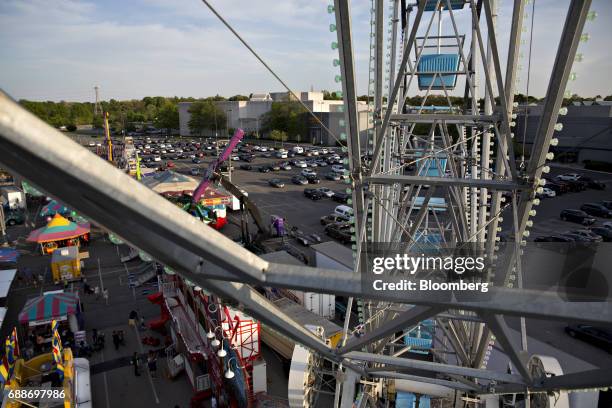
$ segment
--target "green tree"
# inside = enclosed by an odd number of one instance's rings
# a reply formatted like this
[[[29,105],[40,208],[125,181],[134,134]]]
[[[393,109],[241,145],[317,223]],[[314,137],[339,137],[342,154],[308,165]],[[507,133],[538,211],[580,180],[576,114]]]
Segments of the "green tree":
[[[194,102],[189,109],[191,116],[188,125],[192,134],[198,134],[200,137],[204,131],[214,129],[218,126],[224,127],[227,119],[223,111],[218,108],[212,100],[208,99],[203,101]]]
[[[295,137],[300,134],[302,135],[307,133],[307,120],[302,106],[297,102],[273,102],[270,111],[265,114],[262,121],[264,131],[268,131],[279,130],[285,132],[290,137]]]
[[[275,141],[279,141],[283,142],[288,140],[288,137],[286,132],[278,130],[272,130],[269,137],[270,137],[270,139]]]
[[[330,92],[326,90],[323,90],[323,99],[326,100],[342,100],[341,92]]]
[[[249,97],[244,95],[234,95],[227,99],[230,101],[248,101],[249,99]]]
[[[158,112],[157,117],[155,121],[155,126],[159,129],[165,129],[167,134],[170,135],[172,129],[179,129],[179,116],[178,109],[177,105],[170,102],[167,102]]]

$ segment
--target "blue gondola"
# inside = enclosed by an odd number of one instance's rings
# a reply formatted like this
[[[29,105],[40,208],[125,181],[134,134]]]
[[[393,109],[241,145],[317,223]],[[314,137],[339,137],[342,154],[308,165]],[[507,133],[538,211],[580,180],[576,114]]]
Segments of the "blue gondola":
[[[451,9],[455,10],[462,9],[465,5],[465,0],[450,0]],[[438,4],[437,0],[425,0],[426,3],[424,11],[436,11],[436,5]],[[439,4],[442,8],[446,9],[448,8],[447,4],[447,0],[440,0]],[[421,0],[417,2],[420,3],[423,1]]]
[[[433,90],[452,90],[456,87],[457,74],[459,67],[459,54],[429,54],[427,55],[422,55],[417,66],[418,84],[420,90],[426,90],[431,88]]]
[[[435,321],[430,319],[423,321],[405,334],[404,337],[404,344],[413,348],[409,352],[420,354],[428,354],[430,349],[432,348],[433,340],[433,335],[435,328]]]

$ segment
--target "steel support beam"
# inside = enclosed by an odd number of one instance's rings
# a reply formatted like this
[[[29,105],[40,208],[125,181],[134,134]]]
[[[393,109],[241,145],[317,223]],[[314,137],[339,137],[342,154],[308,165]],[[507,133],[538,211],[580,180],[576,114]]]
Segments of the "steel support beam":
[[[529,383],[531,380],[531,376],[527,367],[527,356],[519,352],[512,343],[510,336],[510,331],[503,317],[499,315],[486,313],[481,313],[481,315],[486,322],[490,329],[496,336],[501,345],[503,350],[524,380]]]
[[[500,122],[501,120],[500,116],[496,114],[488,115],[473,115],[451,114],[411,114],[391,114],[391,121],[397,121],[413,123],[432,123],[438,121],[444,121],[450,124],[479,124]]]
[[[361,361],[422,370],[432,372],[448,374],[452,374],[483,379],[493,380],[501,382],[520,384],[525,384],[524,380],[520,376],[511,374],[501,373],[471,368],[417,360],[388,356],[379,354],[375,354],[353,351],[343,356],[346,358]]]
[[[432,317],[444,309],[440,308],[435,308],[423,306],[416,306],[402,313],[393,319],[358,338],[354,338],[336,352],[341,355],[351,351],[359,349],[376,341],[394,334],[394,333],[411,327],[417,324],[421,321]]]
[[[481,389],[473,385],[473,387],[462,383],[440,379],[407,374],[389,371],[371,372],[367,374],[375,378],[381,378],[400,379],[425,383],[443,386],[466,392],[477,392]]]
[[[353,52],[350,10],[350,0],[334,0],[340,61],[340,67],[342,82],[345,122],[348,144],[349,170],[351,175],[353,190],[352,194],[354,214],[355,231],[361,231],[362,215],[365,211],[363,190],[361,186],[362,169],[361,164],[361,153],[359,135],[359,128],[356,93],[356,81]],[[357,242],[358,250],[361,242]]]
[[[462,186],[480,188],[487,188],[493,190],[500,190],[504,191],[521,190],[530,187],[516,182],[509,181],[486,179],[476,179],[441,177],[420,176],[398,175],[374,175],[370,177],[364,178],[364,182],[375,184],[391,184],[414,185],[423,185],[449,187]]]
[[[542,168],[545,164],[547,155],[565,90],[579,43],[588,12],[591,4],[591,0],[572,0],[569,7],[552,71],[539,124],[533,141],[527,173],[534,184],[542,175]],[[518,206],[519,235],[522,234],[525,230],[532,204],[531,198],[527,192],[522,192]]]

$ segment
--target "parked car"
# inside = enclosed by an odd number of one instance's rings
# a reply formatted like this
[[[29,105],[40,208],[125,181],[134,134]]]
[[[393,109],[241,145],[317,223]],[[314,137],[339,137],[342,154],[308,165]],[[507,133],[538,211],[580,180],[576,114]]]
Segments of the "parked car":
[[[344,173],[346,169],[345,168],[343,165],[332,165],[331,169],[333,172],[340,173]]]
[[[321,187],[317,189],[320,193],[324,195],[325,197],[330,198],[334,195],[334,192],[330,189],[326,187]]]
[[[295,167],[301,168],[305,168],[307,167],[307,163],[305,161],[299,160],[301,161],[296,161],[294,165],[295,165]]]
[[[584,203],[579,209],[583,211],[590,215],[595,216],[608,218],[612,217],[612,210],[608,209],[604,205],[596,203]]]
[[[565,234],[574,235],[579,235],[585,238],[590,240],[592,242],[601,242],[603,241],[602,237],[586,229],[578,229],[580,230],[575,230],[566,232]]]
[[[279,179],[275,178],[268,180],[268,184],[276,188],[282,188],[286,185]]]
[[[281,169],[281,167],[279,165],[275,164],[271,165],[268,167],[273,171],[280,171]]]
[[[319,200],[323,198],[323,194],[318,191],[315,189],[306,188],[303,192],[305,197],[309,198],[314,201],[315,200]]]
[[[602,238],[604,242],[612,242],[612,229],[604,227],[591,227],[591,232],[592,232],[598,235]]]
[[[195,157],[192,160],[193,163],[197,164],[201,163],[201,160],[199,158]]]
[[[606,184],[598,180],[593,179],[589,177],[581,176],[580,181],[584,182],[588,188],[590,188],[598,190],[602,190],[606,189]]]
[[[311,174],[304,177],[308,180],[309,185],[310,184],[319,184],[320,182],[320,181],[319,177],[315,174]]]
[[[283,170],[288,171],[292,169],[292,167],[287,163],[280,163],[278,164],[282,171]]]
[[[570,191],[574,192],[578,192],[586,190],[588,184],[580,180],[567,180],[562,182],[566,183],[568,186]]]
[[[241,164],[240,167],[240,169],[249,171],[252,170],[253,166],[249,164]]]
[[[271,170],[269,166],[260,166],[258,169],[259,172],[266,173],[270,172]]]
[[[314,170],[308,169],[303,169],[300,174],[305,177],[310,176],[316,176],[316,172]]]
[[[349,218],[353,216],[353,208],[346,205],[337,205],[334,210],[334,214],[335,214]]]
[[[541,197],[546,197],[551,198],[556,196],[556,192],[554,190],[547,187],[544,187],[542,191],[542,193],[538,193],[538,196]]]
[[[331,215],[324,216],[320,218],[321,225],[327,225],[335,223],[344,222],[348,221],[348,218],[337,214],[329,214]]]
[[[176,167],[175,166],[175,165],[172,161],[168,161],[165,163],[165,167],[170,168]]]
[[[612,353],[612,333],[610,329],[581,324],[574,324],[566,327],[565,330],[568,335],[575,338],[588,342],[609,352]]]
[[[240,160],[248,162],[252,162],[254,158],[254,155],[248,154],[244,154],[239,156]]]
[[[200,173],[198,168],[191,168],[190,170],[190,174],[194,176],[200,175],[198,174]]]
[[[351,243],[351,237],[350,226],[347,224],[330,224],[325,227],[325,233],[332,238],[336,239],[340,241],[345,244]]]
[[[571,237],[558,234],[552,234],[554,235],[543,236],[539,236],[534,239],[534,242],[543,242],[564,243],[570,243],[575,241]]]
[[[326,173],[325,176],[326,179],[334,181],[338,181],[340,180],[340,176],[336,173],[330,172],[332,173]]]
[[[561,220],[568,221],[578,223],[585,225],[592,225],[596,220],[585,212],[580,210],[572,209],[566,209],[561,211],[560,216]]]
[[[579,174],[575,173],[569,173],[567,174],[559,175],[556,177],[558,180],[565,181],[575,181],[579,180],[581,176]]]
[[[607,208],[611,210],[612,210],[612,201],[602,201],[601,204]]]
[[[335,201],[338,202],[346,204],[351,197],[350,195],[344,192],[334,192],[334,193],[331,198]]]
[[[5,216],[5,225],[8,226],[12,226],[20,224],[23,224],[25,220],[25,216],[23,211],[6,211]]]
[[[304,185],[308,184],[308,180],[304,177],[299,175],[296,175],[291,178],[292,183],[300,185]]]

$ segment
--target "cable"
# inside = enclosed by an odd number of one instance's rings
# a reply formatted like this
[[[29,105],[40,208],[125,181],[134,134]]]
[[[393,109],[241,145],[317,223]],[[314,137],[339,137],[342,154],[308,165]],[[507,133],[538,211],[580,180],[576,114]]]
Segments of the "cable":
[[[534,22],[535,6],[536,0],[532,0],[532,10],[531,19],[530,38],[529,48],[528,65],[527,73],[526,92],[526,98],[525,117],[523,130],[522,149],[522,166],[524,166],[525,156],[526,135],[527,129],[528,120],[529,112],[529,98],[530,76],[531,72],[532,50],[533,40]]]
[[[275,72],[250,46],[234,29],[212,6],[207,0],[201,0],[213,13],[238,39],[264,66],[281,84],[302,106],[315,120],[324,129],[343,147],[347,146],[340,141],[332,131],[326,126],[321,121],[301,100]]]

